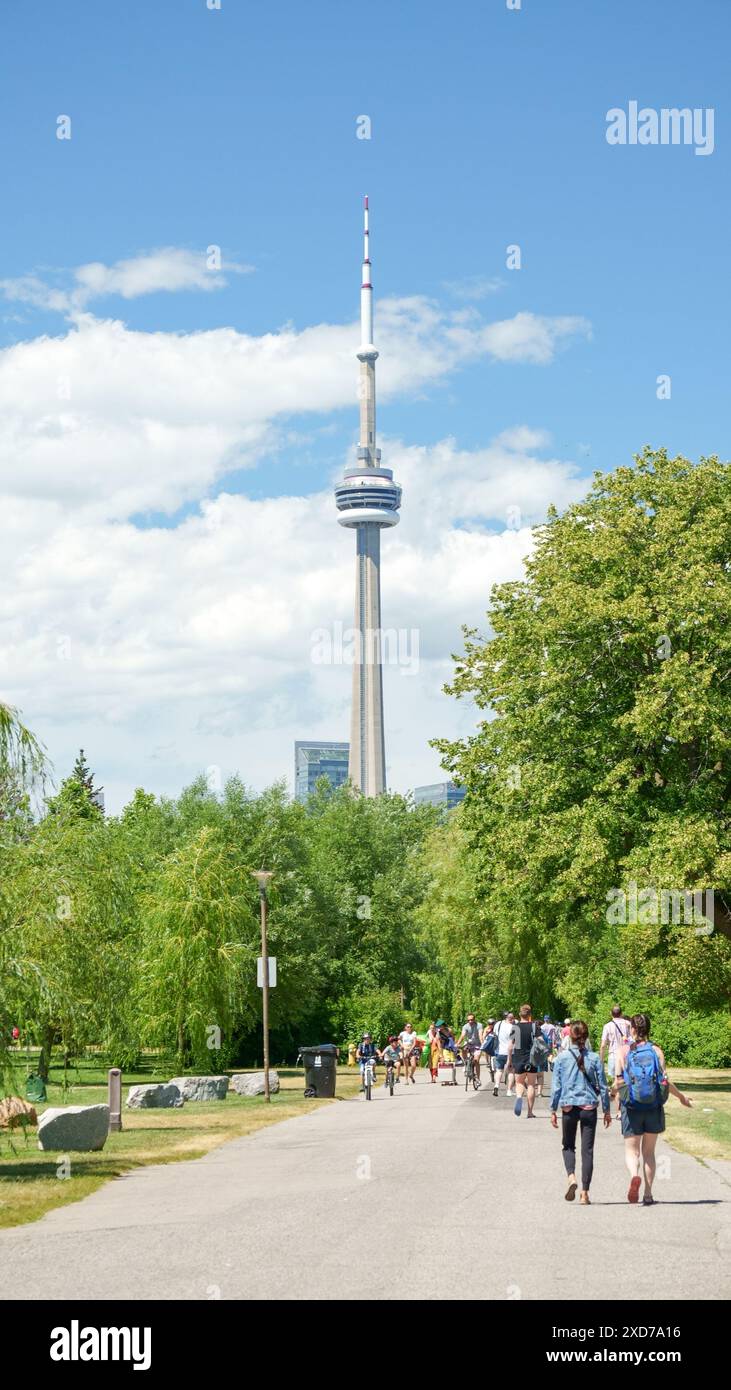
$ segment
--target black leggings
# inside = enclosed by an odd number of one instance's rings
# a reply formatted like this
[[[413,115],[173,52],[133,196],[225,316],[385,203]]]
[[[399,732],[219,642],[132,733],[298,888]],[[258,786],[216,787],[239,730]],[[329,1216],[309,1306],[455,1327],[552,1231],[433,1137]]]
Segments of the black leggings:
[[[562,1130],[563,1156],[567,1174],[575,1174],[576,1152],[576,1138],[577,1126],[581,1126],[582,1190],[589,1191],[593,1170],[593,1154],[597,1123],[597,1108],[583,1109],[577,1105],[562,1114]]]

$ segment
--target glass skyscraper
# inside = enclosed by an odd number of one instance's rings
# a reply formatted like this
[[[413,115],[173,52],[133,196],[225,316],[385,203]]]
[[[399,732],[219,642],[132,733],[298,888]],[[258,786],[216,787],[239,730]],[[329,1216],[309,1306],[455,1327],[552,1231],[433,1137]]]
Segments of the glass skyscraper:
[[[349,742],[313,741],[295,741],[295,799],[304,803],[315,789],[317,779],[325,775],[335,789],[348,780]]]
[[[463,786],[459,786],[450,781],[427,785],[414,788],[414,801],[416,805],[430,805],[450,809],[460,803],[465,798],[466,790]]]

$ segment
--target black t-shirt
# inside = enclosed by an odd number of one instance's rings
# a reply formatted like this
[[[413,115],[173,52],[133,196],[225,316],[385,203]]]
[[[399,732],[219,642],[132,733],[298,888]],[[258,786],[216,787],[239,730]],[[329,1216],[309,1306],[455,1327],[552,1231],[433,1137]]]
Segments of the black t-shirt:
[[[517,1056],[527,1062],[531,1050],[538,1025],[533,1022],[521,1022],[514,1024],[516,1034],[513,1057],[514,1061]]]

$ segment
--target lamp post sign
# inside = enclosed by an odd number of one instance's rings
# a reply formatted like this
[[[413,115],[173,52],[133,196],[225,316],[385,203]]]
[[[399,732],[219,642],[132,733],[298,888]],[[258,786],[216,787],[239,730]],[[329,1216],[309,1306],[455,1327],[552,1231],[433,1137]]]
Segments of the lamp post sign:
[[[257,973],[259,986],[262,990],[263,1059],[264,1067],[264,1094],[265,1102],[270,1103],[269,1062],[269,990],[276,982],[276,958],[269,959],[267,939],[267,911],[268,907],[267,888],[273,875],[271,871],[261,870],[251,872],[258,884],[260,900],[261,922],[261,956],[258,961]],[[274,977],[272,978],[272,963],[274,967]]]
[[[268,956],[268,985],[270,989],[275,987],[277,983],[277,958]],[[263,988],[264,984],[264,961],[262,956],[257,959],[257,984],[259,988]]]

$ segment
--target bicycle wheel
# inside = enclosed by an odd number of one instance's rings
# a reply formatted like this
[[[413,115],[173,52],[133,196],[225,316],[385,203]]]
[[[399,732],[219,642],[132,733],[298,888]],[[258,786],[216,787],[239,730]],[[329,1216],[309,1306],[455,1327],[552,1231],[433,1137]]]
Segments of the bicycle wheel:
[[[465,1090],[468,1091],[471,1078],[471,1072],[472,1066],[471,1057],[469,1057],[465,1063]]]
[[[394,1092],[394,1068],[390,1067],[388,1075],[388,1083],[390,1096],[393,1096]]]
[[[367,1068],[365,1075],[365,1096],[367,1101],[371,1101],[372,1080],[372,1076],[370,1068]]]

